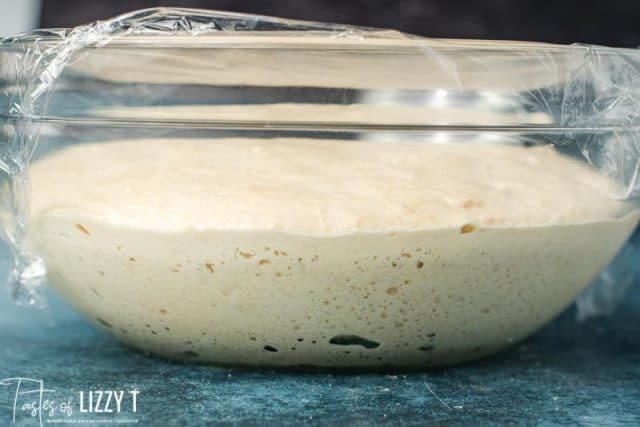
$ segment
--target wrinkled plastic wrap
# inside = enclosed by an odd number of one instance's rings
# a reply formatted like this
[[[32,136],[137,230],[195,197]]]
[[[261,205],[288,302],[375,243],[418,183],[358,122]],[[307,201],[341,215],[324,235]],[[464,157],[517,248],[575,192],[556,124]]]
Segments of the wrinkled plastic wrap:
[[[285,110],[275,119],[259,109],[239,113],[222,107],[211,114],[192,112],[192,126],[224,126],[243,120],[253,127],[291,129],[303,132],[306,126],[334,127],[348,133],[355,129],[379,126],[378,132],[393,132],[397,128],[456,134],[488,135],[509,131],[525,144],[539,139],[576,151],[616,184],[610,196],[631,201],[640,194],[640,149],[639,126],[640,54],[633,50],[580,45],[566,46],[518,43],[430,40],[389,31],[208,11],[160,8],[136,12],[69,30],[43,30],[0,40],[0,66],[3,88],[0,116],[4,129],[0,146],[2,236],[8,243],[14,259],[10,282],[18,300],[34,304],[41,301],[41,289],[46,273],[45,263],[24,244],[29,208],[28,165],[47,124],[79,121],[176,122],[179,113],[143,111],[128,103],[115,100],[123,93],[106,93],[100,83],[88,89],[95,97],[69,92],[63,103],[56,94],[71,80],[62,77],[65,73],[93,77],[102,82],[117,82],[125,77],[119,73],[119,67],[140,68],[140,74],[129,72],[126,78],[138,97],[138,106],[160,105],[178,92],[162,91],[162,84],[188,84],[190,88],[213,83],[240,89],[249,82],[270,94],[273,87],[303,88],[308,92],[323,90],[317,97],[328,96],[327,108],[319,109],[313,117],[302,117]],[[222,54],[211,60],[190,53],[189,47],[199,43],[213,47],[242,43],[242,37],[280,34],[285,43],[354,44],[370,41],[391,50],[410,50],[405,63],[378,63],[376,58],[319,57],[317,52],[273,59],[258,51],[244,63],[234,63],[234,54]],[[579,299],[582,317],[606,311],[638,273],[619,268],[606,271],[598,284]],[[408,98],[413,107],[428,98],[430,107],[427,116],[414,109],[395,115],[385,113],[383,122],[371,123],[369,107],[391,106],[387,113]],[[452,94],[468,105],[475,103],[476,118],[439,113],[439,101]],[[637,259],[637,250],[627,247],[622,257]],[[302,89],[279,94],[285,100],[300,95]],[[496,113],[486,116],[479,113],[488,108]],[[173,49],[169,60],[162,49]],[[280,59],[288,68],[278,69]],[[253,75],[250,67],[261,69]],[[163,59],[153,58],[158,51]],[[96,101],[90,109],[87,101]],[[158,49],[148,48],[150,42]]]

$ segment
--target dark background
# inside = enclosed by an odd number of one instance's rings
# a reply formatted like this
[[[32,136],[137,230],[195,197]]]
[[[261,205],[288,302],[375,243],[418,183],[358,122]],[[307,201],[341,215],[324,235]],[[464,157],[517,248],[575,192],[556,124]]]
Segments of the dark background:
[[[42,7],[41,27],[70,27],[137,9],[159,6],[170,6],[215,9],[271,15],[290,18],[389,28],[426,36],[437,37],[527,40],[565,43],[577,42],[629,47],[640,47],[640,0],[586,0],[582,1],[544,0],[479,0],[475,1],[449,0],[219,0],[175,0],[171,1],[141,0],[112,1],[106,0],[43,0]]]

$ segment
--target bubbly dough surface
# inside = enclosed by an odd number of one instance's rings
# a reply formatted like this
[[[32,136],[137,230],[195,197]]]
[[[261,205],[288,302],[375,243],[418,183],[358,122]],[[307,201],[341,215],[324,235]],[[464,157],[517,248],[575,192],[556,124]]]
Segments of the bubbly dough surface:
[[[45,261],[50,282],[64,299],[96,324],[128,344],[169,358],[228,364],[293,366],[300,365],[358,367],[443,365],[484,356],[521,339],[554,316],[605,267],[638,223],[640,210],[624,216],[625,204],[607,197],[608,181],[584,165],[545,146],[456,144],[441,145],[412,142],[223,139],[219,140],[136,140],[77,145],[57,152],[33,164],[30,239]]]
[[[503,144],[438,144],[415,142],[384,142],[299,139],[264,139],[177,140],[167,139],[118,141],[78,145],[64,149],[32,165],[33,213],[79,210],[96,220],[120,226],[170,232],[190,230],[269,230],[322,236],[361,232],[438,229],[465,225],[513,227],[596,221],[619,214],[623,204],[607,198],[610,183],[587,165],[560,154],[551,146],[526,147]]]

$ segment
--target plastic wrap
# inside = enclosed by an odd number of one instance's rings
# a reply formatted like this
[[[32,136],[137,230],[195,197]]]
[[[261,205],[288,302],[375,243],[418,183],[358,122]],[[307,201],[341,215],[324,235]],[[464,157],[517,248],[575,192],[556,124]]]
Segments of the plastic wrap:
[[[438,142],[455,143],[458,136],[480,139],[505,135],[519,143],[551,142],[571,155],[580,155],[615,184],[608,196],[633,201],[640,195],[640,153],[639,126],[640,55],[634,50],[581,45],[561,46],[534,43],[431,40],[390,31],[209,11],[159,8],[140,11],[68,30],[43,30],[0,40],[0,64],[3,88],[0,116],[4,126],[0,148],[2,237],[8,242],[14,258],[10,281],[18,300],[38,304],[46,274],[45,262],[25,244],[29,213],[29,163],[43,132],[52,123],[143,123],[169,127],[266,129],[272,131],[305,131],[354,133],[362,128],[371,140],[401,130],[437,134]],[[216,84],[239,90],[249,84],[260,86],[270,99],[276,96],[271,88],[286,87],[294,88],[278,94],[282,110],[263,110],[260,101],[237,111],[222,102],[211,110],[203,100],[197,110],[177,101],[174,108],[152,109],[165,106],[165,100],[178,94],[177,85],[190,89]],[[597,298],[582,296],[582,314],[596,313],[608,307],[630,280],[625,272],[605,272]],[[247,48],[253,36],[257,45],[277,37],[299,55],[282,53],[275,57]],[[198,46],[244,48],[248,56],[244,62],[236,61],[233,52],[207,57],[189,49]],[[64,99],[59,95],[69,81],[65,75],[98,81],[83,96],[73,91]],[[305,115],[286,103],[304,93],[315,98],[313,115]],[[366,54],[367,50],[408,52],[404,63]],[[363,49],[363,55],[346,58],[318,53],[337,49],[344,51]],[[457,99],[474,114],[460,114],[459,109],[446,107]],[[126,90],[135,92],[136,102],[120,100]],[[124,81],[129,85],[110,92],[103,88]],[[316,50],[306,54],[299,45],[316,45]]]

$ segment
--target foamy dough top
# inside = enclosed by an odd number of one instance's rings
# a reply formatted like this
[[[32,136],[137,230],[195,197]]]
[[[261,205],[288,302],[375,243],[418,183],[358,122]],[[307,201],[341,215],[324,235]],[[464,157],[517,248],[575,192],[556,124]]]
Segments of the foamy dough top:
[[[402,231],[460,227],[464,225],[504,227],[520,227],[607,220],[623,212],[623,203],[608,198],[610,182],[579,161],[559,153],[550,146],[525,147],[511,144],[439,144],[401,141],[385,142],[300,139],[155,139],[118,141],[72,145],[32,164],[32,216],[49,215],[85,218],[118,226],[162,232],[178,232],[212,230],[248,231],[263,230],[318,235],[332,235],[359,232]]]

